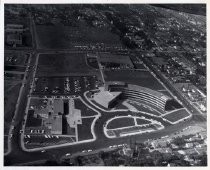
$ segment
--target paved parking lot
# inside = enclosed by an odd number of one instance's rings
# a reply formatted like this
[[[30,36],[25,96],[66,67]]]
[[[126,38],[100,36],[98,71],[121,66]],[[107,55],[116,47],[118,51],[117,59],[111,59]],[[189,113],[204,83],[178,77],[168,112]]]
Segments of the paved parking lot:
[[[94,89],[97,87],[98,81],[96,76],[73,76],[69,77],[43,77],[35,78],[34,84],[33,87],[33,95],[78,95],[88,90]]]

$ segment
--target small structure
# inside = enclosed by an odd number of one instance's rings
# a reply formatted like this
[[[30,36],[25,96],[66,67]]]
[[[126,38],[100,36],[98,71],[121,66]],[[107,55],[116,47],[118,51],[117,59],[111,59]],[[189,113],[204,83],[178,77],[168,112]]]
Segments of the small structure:
[[[81,111],[82,110],[76,109],[75,108],[74,99],[71,98],[69,101],[69,113],[67,116],[66,114],[67,122],[69,125],[69,126],[73,128],[77,126],[77,124],[82,124]]]

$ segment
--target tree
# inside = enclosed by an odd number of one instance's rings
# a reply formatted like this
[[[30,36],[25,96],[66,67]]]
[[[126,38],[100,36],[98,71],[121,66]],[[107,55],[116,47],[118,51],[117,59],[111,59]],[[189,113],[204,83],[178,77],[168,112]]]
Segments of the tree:
[[[201,157],[199,165],[202,166],[207,166],[207,155],[205,154],[204,153]]]

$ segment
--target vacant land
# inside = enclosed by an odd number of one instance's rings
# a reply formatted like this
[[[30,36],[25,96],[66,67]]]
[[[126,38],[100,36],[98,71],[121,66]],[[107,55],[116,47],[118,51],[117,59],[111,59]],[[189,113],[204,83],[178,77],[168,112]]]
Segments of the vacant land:
[[[95,69],[92,69],[86,65],[85,59],[86,55],[85,53],[67,53],[59,54],[61,53],[57,54],[42,54],[39,56],[39,60],[36,75],[39,76],[51,76],[78,75],[76,74],[82,75],[86,75],[94,73],[96,73]]]
[[[108,129],[113,129],[126,127],[133,126],[135,125],[133,117],[121,117],[114,119],[108,123],[107,128]]]
[[[133,63],[131,61],[129,56],[125,55],[116,55],[108,53],[100,53],[99,56],[99,61],[102,62],[107,63],[105,62],[115,63],[122,64],[126,64],[130,66],[131,67],[133,67]]]
[[[131,84],[133,84],[149,88],[155,90],[160,90],[165,88],[150,74],[151,73],[147,71],[143,71],[125,70],[120,70],[118,71],[104,71],[104,76],[106,81],[122,81]]]

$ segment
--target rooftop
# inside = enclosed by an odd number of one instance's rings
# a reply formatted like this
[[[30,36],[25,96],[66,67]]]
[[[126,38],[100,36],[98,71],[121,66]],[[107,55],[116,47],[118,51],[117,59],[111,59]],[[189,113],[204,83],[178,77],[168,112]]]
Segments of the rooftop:
[[[95,94],[94,96],[94,100],[98,103],[103,106],[108,107],[108,104],[121,94],[121,92],[116,92],[104,91],[102,88],[100,92]]]

